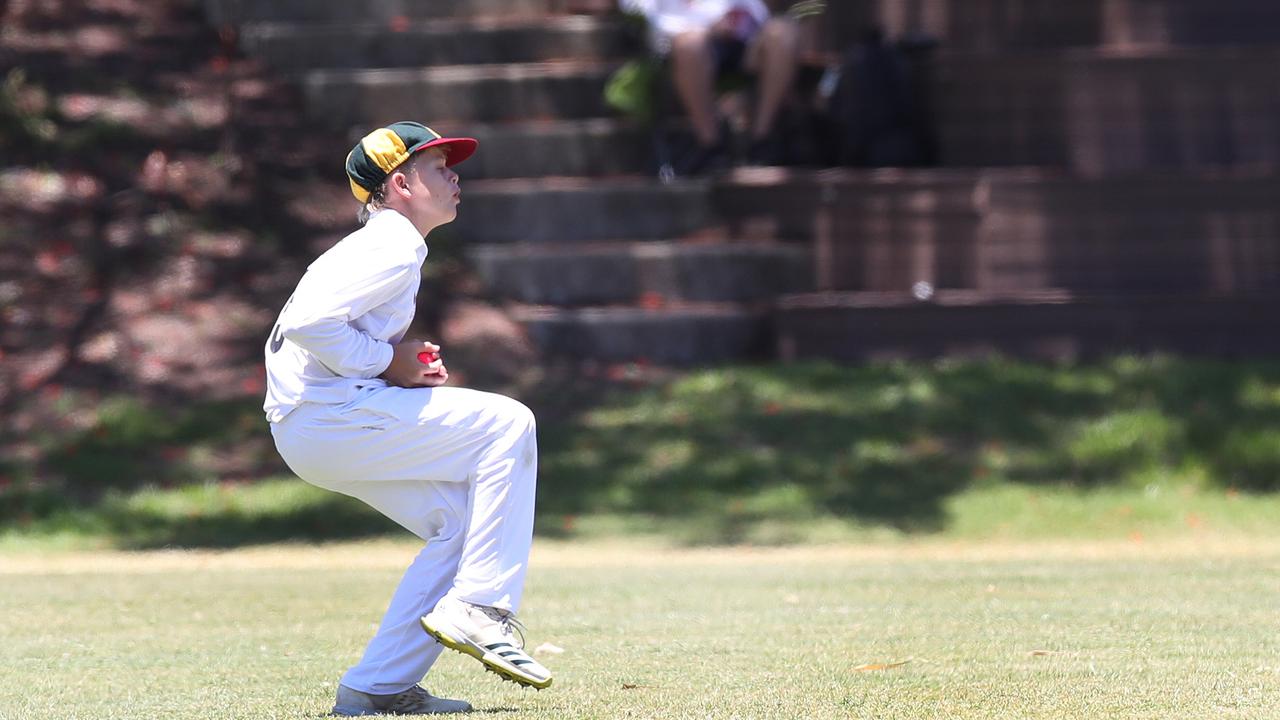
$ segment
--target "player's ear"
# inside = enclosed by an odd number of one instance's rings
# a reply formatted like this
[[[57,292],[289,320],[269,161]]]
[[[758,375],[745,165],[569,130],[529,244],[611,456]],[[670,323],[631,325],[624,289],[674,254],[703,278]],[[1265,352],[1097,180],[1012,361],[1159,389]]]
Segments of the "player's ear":
[[[408,182],[407,175],[403,172],[396,171],[392,173],[388,180],[389,189],[393,192],[403,197],[408,197],[412,195]]]

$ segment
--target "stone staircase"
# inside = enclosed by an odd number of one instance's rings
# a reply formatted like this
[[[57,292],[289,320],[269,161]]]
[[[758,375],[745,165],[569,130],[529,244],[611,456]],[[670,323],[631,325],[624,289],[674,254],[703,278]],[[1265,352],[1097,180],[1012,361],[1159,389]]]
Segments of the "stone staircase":
[[[858,359],[996,350],[1058,357],[1123,349],[1181,349],[1227,352],[1273,351],[1264,326],[1280,287],[1280,214],[1274,209],[1280,156],[1280,4],[1261,0],[882,0],[835,3],[809,30],[821,51],[843,47],[872,21],[899,35],[924,32],[941,42],[926,70],[945,168],[925,170],[741,169],[714,180],[655,181],[647,133],[610,113],[601,95],[608,75],[633,51],[618,20],[606,11],[572,15],[563,0],[470,0],[466,2],[290,0],[270,3],[205,0],[211,21],[238,28],[242,47],[302,87],[310,121],[349,132],[405,118],[426,119],[441,131],[478,137],[483,150],[464,167],[463,213],[447,232],[466,246],[483,279],[548,356],[693,364],[772,356]]]
[[[1280,142],[1280,5],[1262,0],[1081,0],[1069,3],[1026,0],[882,0],[833,4],[835,45],[868,20],[884,25],[895,36],[923,32],[941,43],[927,72],[945,171],[827,171],[794,180],[788,209],[761,212],[758,202],[778,181],[744,176],[718,199],[721,212],[815,239],[818,293],[782,297],[777,318],[780,355],[858,360],[1000,351],[1049,358],[1153,350],[1236,355],[1280,350],[1267,326],[1280,306],[1280,215],[1274,207]]]
[[[602,90],[609,75],[636,50],[612,13],[568,14],[547,0],[476,0],[454,3],[372,1],[360,7],[334,2],[247,3],[207,1],[211,21],[237,27],[244,51],[269,63],[303,88],[311,121],[350,131],[353,143],[359,129],[406,118],[424,119],[442,132],[477,136],[484,149],[463,168],[463,204],[459,220],[447,228],[448,236],[464,244],[490,292],[502,299],[545,356],[614,361],[641,359],[669,365],[714,362],[773,355],[771,315],[777,294],[813,289],[808,248],[767,238],[743,243],[720,232],[710,204],[711,182],[685,179],[664,185],[653,178],[649,133],[618,117],[605,106]]]

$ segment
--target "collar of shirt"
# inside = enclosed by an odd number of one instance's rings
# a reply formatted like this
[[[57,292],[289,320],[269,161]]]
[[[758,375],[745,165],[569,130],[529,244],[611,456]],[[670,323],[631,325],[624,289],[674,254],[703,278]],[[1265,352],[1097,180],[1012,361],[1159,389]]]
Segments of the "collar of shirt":
[[[416,247],[421,246],[425,248],[425,240],[410,220],[394,209],[382,208],[372,213],[366,223],[365,227],[376,232],[383,234],[396,240]]]

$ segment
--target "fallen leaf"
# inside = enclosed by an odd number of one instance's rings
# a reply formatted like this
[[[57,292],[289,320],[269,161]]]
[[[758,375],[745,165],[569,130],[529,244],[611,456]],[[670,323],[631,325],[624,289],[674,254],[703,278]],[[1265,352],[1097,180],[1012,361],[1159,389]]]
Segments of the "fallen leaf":
[[[858,672],[877,671],[891,669],[903,666],[912,661],[910,660],[887,663],[874,663],[861,665],[853,668],[853,671]]]
[[[557,655],[565,653],[564,649],[549,642],[544,642],[535,648],[533,652],[534,655],[540,655],[544,654],[551,655]]]
[[[643,308],[649,310],[654,310],[662,308],[667,304],[667,300],[662,294],[652,291],[646,291],[641,294],[638,304]]]
[[[1049,656],[1054,654],[1054,651],[1042,650],[1034,650],[1027,653],[1031,656]]]
[[[635,684],[627,683],[622,684],[622,689],[627,690],[634,689],[638,689],[649,688],[650,686]]]

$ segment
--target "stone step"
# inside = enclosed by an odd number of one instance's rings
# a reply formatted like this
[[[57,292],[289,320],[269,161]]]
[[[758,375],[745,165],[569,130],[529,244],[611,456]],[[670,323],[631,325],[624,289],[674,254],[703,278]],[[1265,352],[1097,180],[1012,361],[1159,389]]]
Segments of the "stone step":
[[[542,358],[580,362],[587,360],[610,362],[640,361],[663,365],[696,366],[763,358],[772,354],[773,338],[768,313],[733,305],[701,303],[653,309],[626,307],[596,307],[572,309],[526,306],[516,308],[512,315],[527,331]]]
[[[407,118],[418,118],[431,122],[497,122],[580,119],[612,115],[603,98],[604,85],[617,63],[568,61],[530,64],[455,66],[415,69],[348,70],[325,70],[308,72],[302,79],[308,117],[335,129],[355,125],[376,126]]]
[[[369,0],[357,3],[340,0],[279,0],[261,1],[237,0],[203,0],[206,15],[215,26],[237,26],[258,22],[279,22],[325,24],[378,24],[391,29],[403,27],[406,22],[447,18],[538,18],[559,10],[550,0],[467,0],[451,2],[398,0]]]
[[[662,186],[645,177],[604,179],[570,178],[464,181],[462,185],[462,203],[457,221],[440,230],[469,244],[540,243],[578,243],[615,240],[679,239],[713,225],[708,199],[709,183],[701,180],[681,180]]]
[[[1093,51],[1035,52],[1003,57],[971,53],[940,54],[931,70],[937,130],[943,164],[953,166],[1058,166],[1093,175],[1152,169],[1197,169],[1211,167],[1268,168],[1280,166],[1280,94],[1273,91],[1280,76],[1280,48],[1208,49],[1124,53]],[[599,118],[613,115],[603,100],[603,87],[615,63],[566,61],[545,63],[372,70],[326,70],[307,73],[303,81],[309,118],[335,128],[366,127],[410,117],[429,118],[433,124],[468,125]],[[527,170],[503,170],[500,165],[491,176],[528,174]],[[597,152],[590,146],[573,150],[585,157]]]
[[[727,232],[735,236],[759,238],[775,237],[811,241],[815,252],[815,285],[822,290],[905,290],[921,280],[939,288],[973,287],[978,279],[975,249],[982,215],[978,173],[970,170],[838,170],[812,171],[769,169],[740,169],[723,177],[713,190],[713,205],[719,217],[727,218]]]
[[[1192,169],[1209,167],[1276,168],[1280,160],[1280,48],[1212,49],[1126,52],[1034,52],[1000,55],[946,53],[938,56],[933,70],[934,104],[943,164],[955,166],[1031,165],[1064,167],[1091,175],[1154,169]]]
[[[812,291],[812,260],[807,248],[770,243],[688,243],[659,241],[594,245],[487,245],[475,247],[469,255],[490,291],[506,299],[530,304],[564,306],[628,304],[656,307],[679,301],[740,302],[770,301],[779,294]]]
[[[985,186],[987,204],[975,260],[980,278],[979,286],[996,292],[1058,286],[1082,292],[1185,295],[1206,293],[1231,295],[1280,289],[1280,210],[1273,202],[1280,190],[1280,176],[1233,173],[1153,174],[1120,178],[1085,179],[1049,176],[1030,181],[994,176]]]
[[[1009,0],[873,0],[869,2],[830,2],[822,25],[834,47],[844,47],[857,40],[864,27],[880,25],[894,38],[913,33],[935,37],[945,48],[994,52],[1011,49],[1080,47],[1191,46],[1274,44],[1280,41],[1280,4],[1269,0]]]
[[[973,289],[991,293],[1055,288],[1094,293],[1194,295],[1263,292],[1280,286],[1280,212],[1273,199],[1280,195],[1280,176],[1234,172],[1150,173],[1120,177],[1087,178],[1027,169],[880,171],[833,170],[810,172],[774,170],[735,171],[716,182],[711,195],[717,216],[728,218],[726,231],[736,238],[813,240],[817,287],[827,290],[906,291],[922,281],[934,289]]]
[[[384,24],[332,25],[301,25],[289,22],[269,22],[246,24],[239,33],[245,53],[263,60],[279,71],[296,72],[317,69],[358,69],[545,62],[559,60],[579,60],[598,61],[625,57],[637,51],[616,20],[584,16],[564,16],[539,19],[463,18],[411,21],[391,30]]]
[[[874,170],[775,168],[739,168],[717,177],[712,186],[711,199],[716,215],[724,219],[731,236],[752,239],[811,239],[821,232],[822,208],[838,206],[843,213],[867,217],[945,217],[976,218],[979,208],[976,187],[982,172],[970,169]]]
[[[433,128],[446,135],[475,137],[480,143],[480,150],[457,169],[464,179],[512,178],[554,176],[600,176],[641,174],[651,171],[652,139],[648,132],[634,124],[609,118],[581,120],[482,124],[448,122],[436,123]]]
[[[1280,336],[1273,332],[1273,320],[1280,308],[1280,294],[1270,293],[1244,297],[1139,297],[1083,296],[1060,292],[1035,292],[998,295],[969,291],[937,292],[929,302],[922,302],[907,293],[828,293],[783,297],[777,315],[779,354],[785,359],[820,358],[848,362],[1004,354],[1047,360],[1065,360],[1125,352],[1176,352],[1194,355],[1227,356],[1280,354]]]

